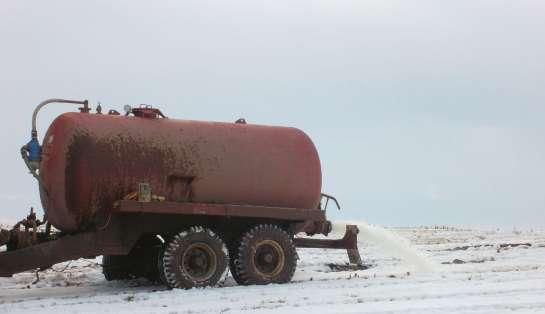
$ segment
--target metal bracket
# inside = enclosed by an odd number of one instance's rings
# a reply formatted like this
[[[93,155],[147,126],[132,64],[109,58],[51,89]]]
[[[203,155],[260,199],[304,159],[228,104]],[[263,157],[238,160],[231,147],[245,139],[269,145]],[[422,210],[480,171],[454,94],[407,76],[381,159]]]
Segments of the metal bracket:
[[[321,239],[299,238],[294,238],[295,245],[296,247],[305,248],[312,248],[335,249],[346,249],[351,264],[359,265],[363,265],[361,257],[359,253],[357,239],[357,234],[359,233],[359,229],[354,225],[346,225],[346,231],[344,237],[341,239]]]
[[[138,202],[151,202],[152,198],[152,193],[150,184],[145,182],[141,182],[143,183],[139,183],[138,200]]]
[[[326,210],[328,206],[330,200],[333,200],[338,210],[342,209],[341,208],[339,204],[339,203],[335,197],[324,193],[321,193],[321,197],[326,199],[326,201],[325,205],[323,209]]]

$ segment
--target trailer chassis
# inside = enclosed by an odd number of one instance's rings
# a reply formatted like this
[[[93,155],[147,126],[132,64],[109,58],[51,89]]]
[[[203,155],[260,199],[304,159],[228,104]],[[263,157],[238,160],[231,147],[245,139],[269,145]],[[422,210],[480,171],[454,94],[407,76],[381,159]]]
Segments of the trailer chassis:
[[[36,220],[32,213],[24,220],[25,230],[0,230],[0,245],[7,244],[7,251],[0,253],[0,277],[8,277],[20,272],[46,269],[57,263],[80,258],[88,258],[103,255],[128,255],[141,237],[154,234],[166,237],[177,232],[182,227],[196,224],[210,226],[219,232],[227,243],[240,232],[255,224],[268,223],[279,225],[293,235],[304,233],[308,236],[319,234],[327,236],[331,231],[331,223],[326,220],[325,210],[239,205],[211,204],[167,202],[141,202],[134,200],[119,200],[101,227],[73,234],[51,233],[49,225],[45,231],[38,231]],[[358,227],[351,225],[347,225],[344,238],[335,240],[294,236],[295,247],[304,248],[347,249],[350,264],[361,265],[362,261],[358,250],[357,241]],[[35,228],[26,228],[27,225]]]

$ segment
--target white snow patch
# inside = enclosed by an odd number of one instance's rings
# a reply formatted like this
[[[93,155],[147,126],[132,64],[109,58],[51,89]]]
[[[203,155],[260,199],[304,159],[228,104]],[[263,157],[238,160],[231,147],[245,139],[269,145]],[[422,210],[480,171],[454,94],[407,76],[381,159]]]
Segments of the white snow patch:
[[[369,270],[332,272],[327,263],[345,264],[348,260],[345,250],[298,249],[300,260],[292,283],[281,285],[253,286],[238,286],[230,276],[217,288],[182,290],[167,290],[143,280],[107,282],[101,274],[100,259],[82,259],[53,266],[55,270],[40,272],[40,281],[33,285],[36,277],[33,272],[20,273],[11,278],[0,278],[0,313],[105,313],[275,313],[408,313],[412,314],[431,313],[467,313],[478,314],[515,313],[545,313],[545,231],[531,230],[524,231],[441,228],[382,228],[358,223],[361,231],[358,244],[365,263],[373,266]],[[409,269],[429,262],[440,266],[446,271],[434,272],[413,272]],[[345,225],[335,225],[336,237],[343,235]],[[392,243],[398,242],[404,245],[409,241],[410,250],[401,249]],[[452,263],[455,259],[462,262]]]

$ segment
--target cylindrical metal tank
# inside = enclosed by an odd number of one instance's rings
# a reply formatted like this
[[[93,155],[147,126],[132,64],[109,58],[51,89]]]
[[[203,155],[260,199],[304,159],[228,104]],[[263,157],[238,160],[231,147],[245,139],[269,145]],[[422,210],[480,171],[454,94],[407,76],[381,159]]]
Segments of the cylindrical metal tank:
[[[165,197],[170,201],[205,203],[240,204],[314,209],[319,207],[321,188],[321,167],[316,149],[310,138],[303,132],[295,128],[239,124],[82,113],[66,113],[61,115],[51,124],[43,141],[43,151],[40,173],[45,191],[42,195],[42,204],[52,225],[63,231],[76,231],[97,223],[113,208],[114,202],[137,190],[140,182],[150,183],[153,194]]]

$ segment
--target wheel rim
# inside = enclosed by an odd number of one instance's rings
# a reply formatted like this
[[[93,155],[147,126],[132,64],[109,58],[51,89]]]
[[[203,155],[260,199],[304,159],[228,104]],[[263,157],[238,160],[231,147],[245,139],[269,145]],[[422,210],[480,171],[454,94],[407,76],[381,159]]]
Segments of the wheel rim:
[[[216,255],[212,248],[206,244],[202,243],[193,243],[185,250],[181,257],[181,262],[180,264],[182,272],[188,275],[192,280],[197,282],[201,281],[205,281],[212,277],[217,267]]]
[[[285,262],[285,255],[283,250],[279,243],[273,240],[262,240],[256,244],[255,254],[253,260],[256,271],[262,276],[268,278],[274,277],[279,274],[282,270],[284,266]]]

